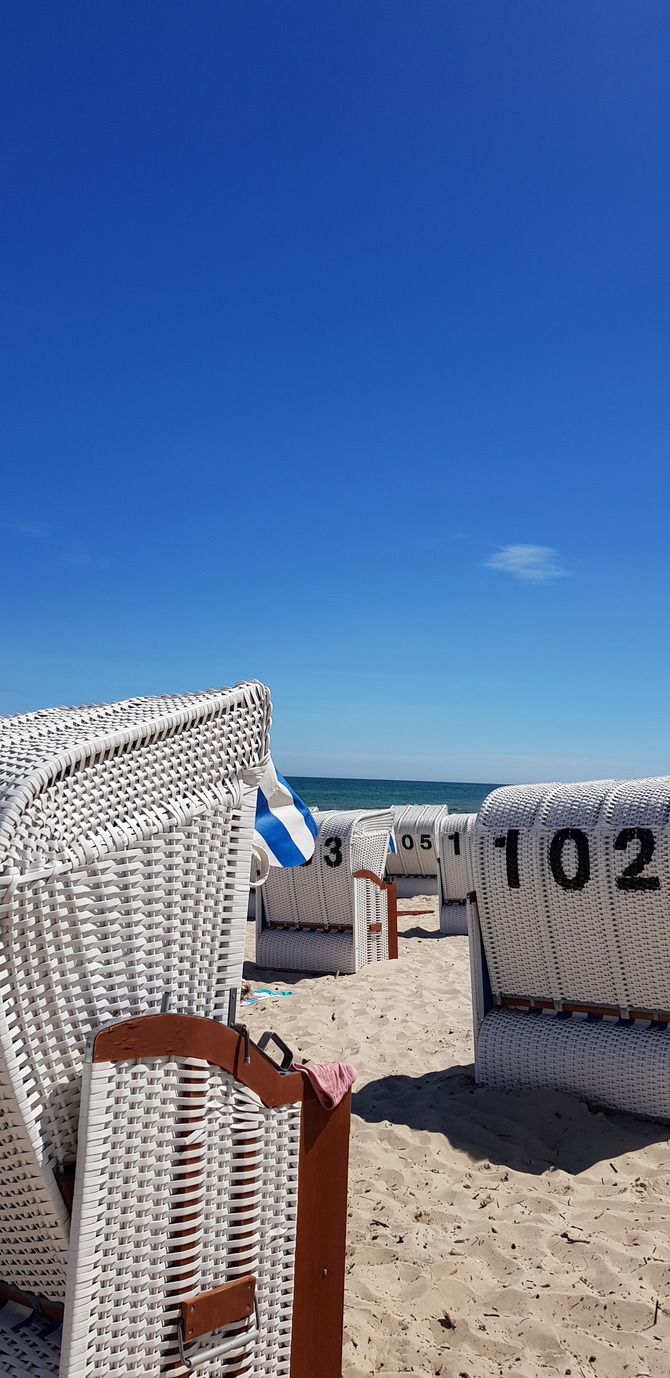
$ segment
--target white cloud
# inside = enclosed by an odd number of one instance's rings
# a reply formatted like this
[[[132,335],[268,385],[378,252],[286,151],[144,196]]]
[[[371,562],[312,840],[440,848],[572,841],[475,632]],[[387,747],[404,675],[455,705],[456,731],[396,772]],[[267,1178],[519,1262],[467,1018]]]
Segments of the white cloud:
[[[485,564],[490,568],[511,574],[521,579],[537,582],[543,582],[566,575],[566,571],[561,568],[557,551],[549,547],[526,544],[513,544],[501,547]]]

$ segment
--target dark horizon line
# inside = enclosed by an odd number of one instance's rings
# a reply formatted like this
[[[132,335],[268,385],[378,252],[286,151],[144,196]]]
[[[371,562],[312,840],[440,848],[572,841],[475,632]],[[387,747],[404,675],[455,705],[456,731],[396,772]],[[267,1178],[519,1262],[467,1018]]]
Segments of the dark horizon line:
[[[496,788],[502,787],[499,782],[429,780],[404,777],[334,777],[312,776],[302,776],[292,773],[287,773],[287,779],[304,780],[335,781],[341,783],[350,783],[354,782],[363,783],[398,784],[413,783],[430,785],[434,784],[449,785],[487,785]]]

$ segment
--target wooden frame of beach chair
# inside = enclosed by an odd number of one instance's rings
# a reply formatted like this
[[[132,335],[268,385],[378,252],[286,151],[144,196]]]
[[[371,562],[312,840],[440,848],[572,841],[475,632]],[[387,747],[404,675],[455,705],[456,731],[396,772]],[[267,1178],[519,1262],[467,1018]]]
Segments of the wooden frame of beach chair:
[[[453,813],[441,819],[437,838],[438,862],[439,928],[447,936],[466,935],[468,931],[466,908],[467,897],[474,887],[471,858],[472,830],[477,815],[473,813],[463,814]]]
[[[256,891],[256,962],[261,967],[280,970],[353,973],[367,963],[397,957],[397,918],[395,886],[382,880],[392,822],[391,810],[373,811],[324,811],[315,815],[319,826],[313,859],[305,865],[284,870],[272,867],[266,883]]]
[[[483,804],[473,830],[473,866],[476,891],[468,907],[469,920],[477,1081],[501,1087],[553,1087],[607,1107],[662,1120],[670,1118],[670,776],[653,779],[512,787],[494,791]]]
[[[410,805],[392,807],[396,853],[389,851],[386,862],[386,877],[396,883],[398,896],[402,898],[438,893],[438,833],[443,821],[448,815],[448,807],[444,805]]]
[[[249,1375],[274,1378],[340,1378],[341,1365],[350,1095],[333,1110],[323,1109],[309,1081],[298,1072],[283,1073],[242,1034],[214,1020],[166,1013],[112,1024],[90,1036],[84,1072],[65,1304],[7,1289],[13,1303],[0,1312],[0,1360],[4,1378],[96,1378],[117,1373],[124,1378]],[[62,1346],[56,1329],[62,1319]]]
[[[0,720],[0,1277],[5,1284],[56,1302],[63,1302],[69,1247],[69,1199],[76,1155],[82,1065],[88,1032],[106,1022],[170,1008],[177,1012],[226,1019],[231,995],[240,989],[257,784],[268,755],[271,705],[267,688],[252,681],[233,689],[80,708],[47,710]]]

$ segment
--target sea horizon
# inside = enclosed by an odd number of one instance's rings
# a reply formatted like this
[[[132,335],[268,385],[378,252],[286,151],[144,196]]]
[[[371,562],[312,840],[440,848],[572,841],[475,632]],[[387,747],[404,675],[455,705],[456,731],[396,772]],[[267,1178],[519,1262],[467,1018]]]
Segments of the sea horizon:
[[[291,775],[286,777],[292,788],[310,808],[329,809],[364,809],[385,808],[393,805],[446,804],[452,812],[477,812],[484,800],[492,790],[500,787],[498,783],[377,779],[363,779],[352,777],[306,777]]]

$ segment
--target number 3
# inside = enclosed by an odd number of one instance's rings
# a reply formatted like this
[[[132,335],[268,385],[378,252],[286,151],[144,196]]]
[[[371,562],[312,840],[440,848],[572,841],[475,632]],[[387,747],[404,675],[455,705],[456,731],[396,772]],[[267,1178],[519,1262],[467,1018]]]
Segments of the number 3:
[[[339,867],[342,863],[342,839],[339,837],[332,837],[325,839],[324,848],[328,847],[330,850],[330,855],[324,851],[324,859],[327,865],[332,868]]]

